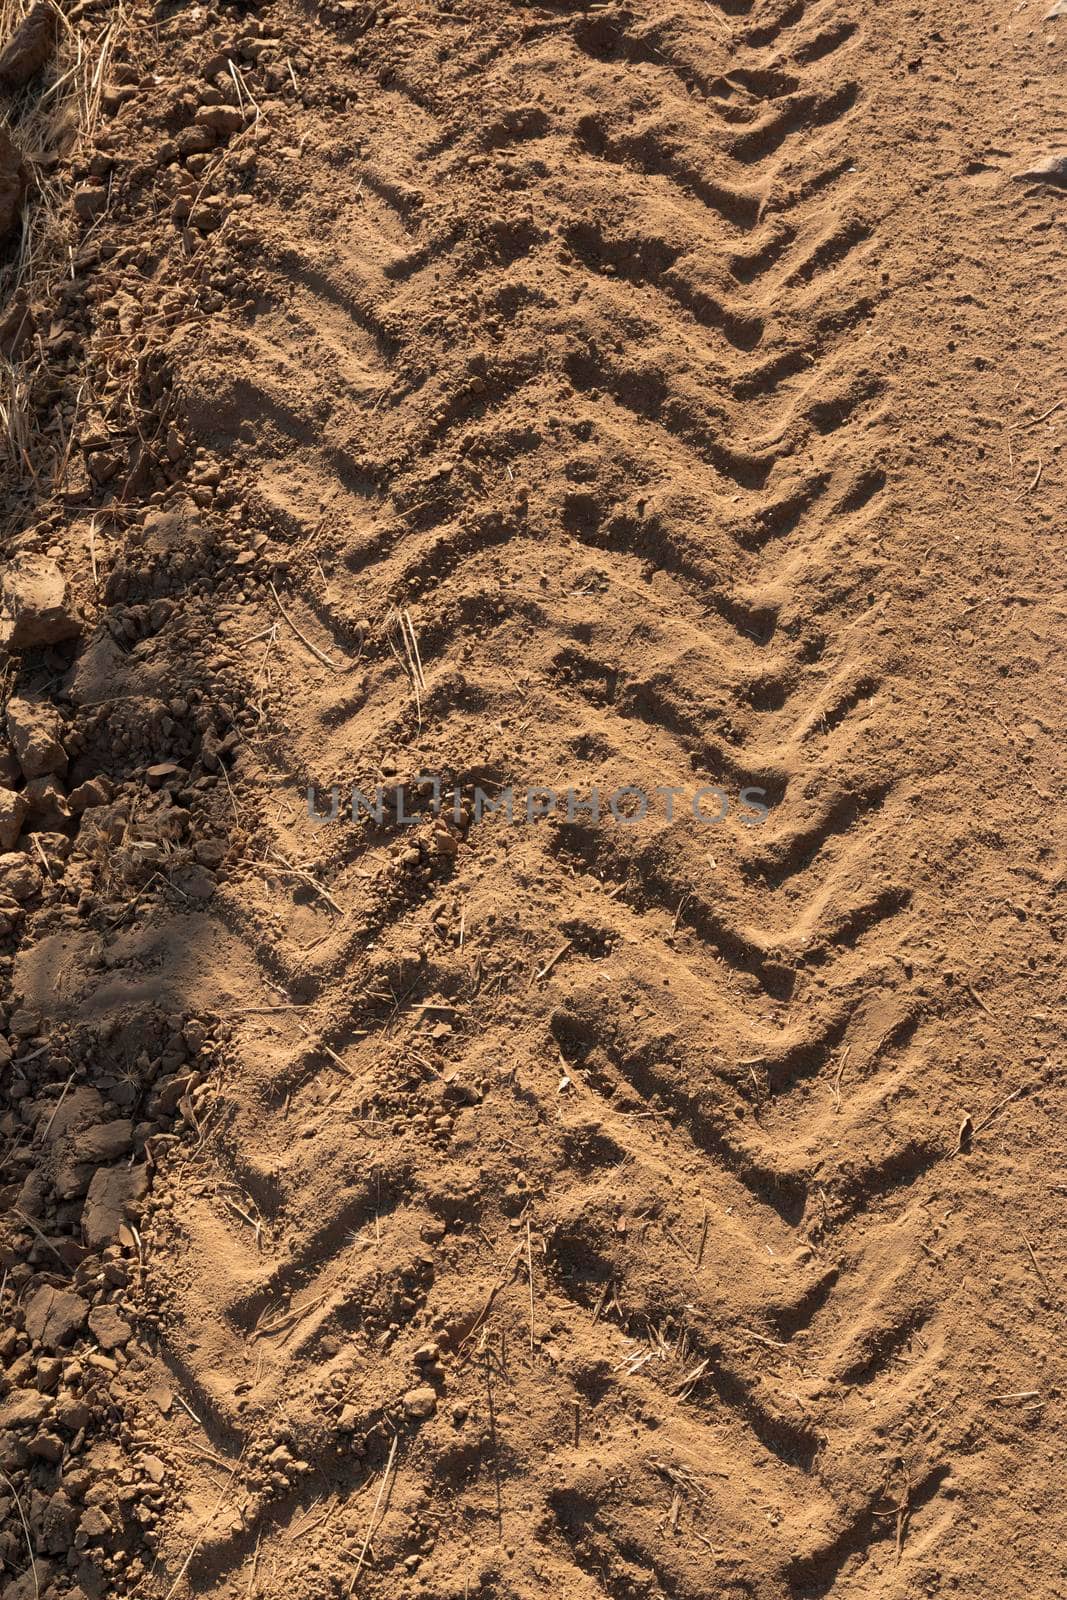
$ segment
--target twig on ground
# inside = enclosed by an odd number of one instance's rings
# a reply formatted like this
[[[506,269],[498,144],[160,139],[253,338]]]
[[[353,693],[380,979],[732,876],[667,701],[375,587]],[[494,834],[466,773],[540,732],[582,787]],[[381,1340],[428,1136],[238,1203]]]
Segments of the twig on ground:
[[[561,946],[541,968],[537,970],[535,976],[539,979],[544,979],[561,959],[572,947],[572,941],[568,940]]]
[[[20,1518],[28,1550],[36,1600],[41,1596],[40,1583],[32,1537],[19,1494],[12,1480],[4,1470],[0,1468],[0,1476],[10,1489]]]
[[[695,1265],[698,1270],[701,1267],[708,1235],[709,1223],[709,1214],[706,1206],[703,1212],[702,1226],[700,1240],[696,1257]]]
[[[1020,1232],[1020,1235],[1025,1245],[1036,1273],[1045,1291],[1051,1295],[1051,1288],[1039,1264],[1032,1245],[1030,1241],[1025,1234]]]
[[[337,672],[342,671],[341,667],[316,646],[300,629],[283,606],[273,582],[271,580],[268,585],[280,614],[296,636],[317,659],[331,670]]]
[[[1019,425],[1018,431],[1026,431],[1038,425],[1064,406],[1067,401],[1061,399],[1047,409],[1044,413],[1028,422]]]
[[[324,887],[305,870],[287,861],[278,852],[270,851],[270,858],[283,872],[295,877],[314,890],[330,907],[339,916],[343,918],[345,914],[343,909],[332,897]],[[268,862],[257,862],[259,866],[265,870],[272,870]]]
[[[526,1254],[529,1291],[529,1332],[531,1357],[535,1356],[535,1325],[534,1284],[532,1262],[532,1249],[530,1223],[528,1216],[525,1223],[526,1240]]]
[[[15,1213],[31,1230],[38,1239],[58,1260],[67,1274],[71,1276],[71,1270],[58,1250],[30,1217],[18,1207],[12,1207]]]
[[[49,1134],[57,1116],[66,1098],[68,1092],[74,1080],[75,1075],[73,1071],[68,1078],[54,1107],[41,1136],[42,1143],[47,1142]]]
[[[420,690],[425,690],[426,686],[417,640],[409,611],[396,609],[390,615],[389,622],[398,626],[404,646],[405,656],[403,661],[387,633],[387,642],[394,657],[404,669],[411,683],[415,700],[417,724],[421,733],[422,726],[422,702]]]
[[[357,1562],[347,1593],[352,1596],[363,1567],[373,1534],[376,1530],[376,1520],[394,1466],[399,1438],[399,1434],[394,1434],[385,1468]]]

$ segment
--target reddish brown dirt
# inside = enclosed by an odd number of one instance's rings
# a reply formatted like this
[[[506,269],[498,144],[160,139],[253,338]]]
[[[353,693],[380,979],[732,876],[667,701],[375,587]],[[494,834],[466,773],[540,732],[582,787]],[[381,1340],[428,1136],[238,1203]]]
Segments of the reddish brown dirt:
[[[57,563],[80,634],[11,657],[6,693],[53,717],[68,763],[44,790],[8,755],[9,784],[30,806],[7,867],[8,1170],[0,1452],[7,1595],[284,1596],[837,1599],[1062,1595],[1063,1277],[1062,820],[1065,318],[1062,192],[1012,177],[1067,143],[1055,94],[1067,24],[1033,3],[978,12],[973,6],[430,0],[303,7],[277,0],[261,9],[137,8],[122,21],[94,157],[77,166],[70,276],[30,317],[53,362],[34,399],[55,472],[11,473],[6,555]],[[309,819],[306,785],[404,789],[415,823]],[[652,794],[645,818],[522,815],[527,786]],[[460,786],[461,817],[434,821],[418,773]],[[726,822],[697,822],[688,798],[703,785],[726,791]],[[474,813],[474,789],[517,792],[516,820]],[[767,820],[745,826],[742,788],[765,791]]]

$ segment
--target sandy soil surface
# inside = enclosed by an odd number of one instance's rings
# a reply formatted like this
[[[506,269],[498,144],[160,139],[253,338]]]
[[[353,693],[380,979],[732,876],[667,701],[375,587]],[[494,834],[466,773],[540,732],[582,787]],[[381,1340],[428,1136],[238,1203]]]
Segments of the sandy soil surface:
[[[3,1600],[572,1597],[576,1600],[902,1600],[1065,1595],[1062,987],[1065,310],[1063,68],[1067,23],[1042,0],[857,5],[816,0],[337,0],[227,5],[86,1],[61,16],[39,5],[0,64],[0,454],[4,455],[0,910],[3,1183],[0,1483]],[[8,0],[0,46],[24,18]]]

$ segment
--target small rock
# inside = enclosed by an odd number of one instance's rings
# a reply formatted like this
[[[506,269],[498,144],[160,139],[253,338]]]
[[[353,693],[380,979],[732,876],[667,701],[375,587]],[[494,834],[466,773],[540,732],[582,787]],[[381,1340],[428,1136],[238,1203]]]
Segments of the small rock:
[[[101,1123],[89,1127],[75,1137],[73,1149],[77,1159],[87,1162],[99,1163],[116,1159],[130,1152],[133,1141],[133,1125],[130,1119],[118,1119],[109,1122]]]
[[[133,1136],[133,1124],[128,1118],[89,1127],[63,1147],[55,1164],[53,1183],[57,1196],[63,1200],[71,1200],[86,1192],[96,1169],[102,1162],[119,1158],[132,1148]]]
[[[222,214],[218,206],[206,203],[202,203],[192,208],[188,219],[191,225],[204,233],[209,233],[218,229],[222,221]]]
[[[184,894],[193,899],[206,900],[212,897],[217,887],[217,881],[214,873],[199,864],[193,863],[174,875],[173,881]]]
[[[55,1464],[62,1459],[65,1448],[64,1442],[60,1436],[46,1431],[41,1431],[29,1443],[28,1448],[31,1454],[41,1459]]]
[[[32,1567],[27,1567],[21,1576],[10,1581],[2,1590],[2,1600],[34,1600],[48,1592],[47,1586],[50,1585],[57,1571],[57,1563],[50,1561],[42,1560],[39,1556]]]
[[[48,1398],[36,1390],[22,1389],[14,1389],[0,1403],[0,1430],[14,1429],[38,1425],[48,1413],[50,1407]]]
[[[49,1554],[64,1555],[71,1546],[77,1522],[77,1515],[67,1494],[59,1489],[51,1492],[41,1520],[42,1545]],[[70,1591],[65,1600],[73,1600],[77,1591]]]
[[[78,1132],[101,1120],[104,1109],[104,1101],[98,1090],[90,1085],[79,1085],[57,1102],[42,1104],[40,1114],[40,1136],[50,1144],[70,1134]]]
[[[434,1415],[437,1405],[437,1398],[434,1390],[427,1385],[423,1385],[412,1389],[405,1394],[403,1398],[404,1409],[408,1416],[415,1419],[426,1419]]]
[[[87,1302],[80,1296],[71,1291],[46,1286],[37,1290],[26,1303],[24,1323],[26,1333],[32,1340],[37,1341],[54,1350],[71,1341],[85,1325],[89,1308]]]
[[[111,481],[122,469],[125,464],[124,458],[116,451],[97,450],[87,456],[87,466],[90,475],[96,483],[103,485]]]
[[[64,1473],[63,1482],[66,1494],[73,1501],[83,1501],[93,1482],[92,1474],[83,1468],[75,1468]]]
[[[0,853],[0,899],[7,899],[20,904],[39,892],[42,884],[42,873],[36,862],[27,855],[18,852]]]
[[[34,820],[34,831],[49,830],[53,831],[62,827],[69,817],[69,807],[65,793],[54,774],[28,780],[23,796],[28,809],[28,815]]]
[[[220,135],[227,136],[239,132],[244,125],[244,118],[238,108],[226,105],[215,105],[213,106],[202,106],[196,113],[195,121],[197,125],[208,128]]]
[[[9,89],[20,89],[43,67],[52,54],[55,42],[57,18],[56,9],[46,0],[37,0],[0,55],[0,84]]]
[[[34,831],[34,845],[39,845],[45,856],[53,876],[57,876],[53,869],[54,864],[66,860],[71,853],[72,841],[66,834],[48,829],[41,829],[39,825]]]
[[[11,561],[0,585],[2,616],[0,623],[0,644],[11,650],[21,650],[54,644],[77,636],[81,631],[79,621],[68,605],[66,583],[56,563],[46,556],[26,553]]]
[[[160,1085],[152,1105],[152,1115],[172,1116],[191,1084],[192,1078],[190,1074],[180,1074]]]
[[[73,1435],[86,1426],[91,1419],[91,1411],[87,1402],[71,1394],[61,1394],[55,1403],[54,1418],[57,1424],[67,1432]]]
[[[4,1375],[4,1381],[15,1389],[21,1389],[25,1387],[32,1375],[33,1364],[33,1357],[31,1351],[26,1351],[16,1358]]]
[[[115,684],[121,682],[127,658],[109,632],[101,631],[92,637],[81,652],[75,665],[70,686],[71,698],[78,703],[98,701],[116,693]]]
[[[52,1393],[56,1388],[62,1375],[62,1362],[56,1357],[46,1357],[38,1361],[36,1372],[36,1386],[41,1393]]]
[[[186,156],[205,153],[214,148],[215,140],[211,131],[200,125],[187,127],[178,134],[175,142],[180,155]]]
[[[7,730],[25,778],[30,779],[64,771],[67,764],[67,756],[60,739],[62,727],[58,714],[53,706],[13,696],[7,704]]]
[[[195,859],[202,865],[212,869],[217,869],[222,863],[226,856],[228,849],[227,841],[215,838],[197,841],[192,848]]]
[[[122,1168],[102,1168],[96,1172],[90,1184],[82,1217],[82,1226],[85,1242],[92,1248],[100,1248],[113,1242],[122,1223],[136,1214],[147,1188],[146,1169],[141,1166],[130,1169]]]
[[[88,1324],[90,1331],[104,1350],[110,1350],[123,1347],[132,1336],[132,1329],[120,1316],[111,1303],[106,1303],[93,1307],[88,1316]]]
[[[21,1040],[33,1038],[38,1034],[42,1021],[41,1013],[31,1008],[20,1007],[11,1013],[8,1023],[9,1032],[15,1037]]]
[[[1028,168],[1012,175],[1016,181],[1042,183],[1061,188],[1067,187],[1067,150],[1051,154],[1043,160]]]
[[[6,788],[0,788],[0,852],[11,852],[16,844],[24,820],[28,810],[27,802],[23,795]]]
[[[156,1385],[149,1392],[147,1398],[155,1405],[162,1415],[166,1416],[170,1414],[173,1404],[173,1393],[163,1385]]]
[[[88,184],[75,189],[73,197],[73,204],[76,215],[84,219],[91,219],[99,215],[107,207],[108,191],[102,184]]]
[[[71,1546],[77,1522],[77,1515],[69,1498],[61,1488],[52,1492],[41,1519],[41,1536],[44,1549],[50,1554],[64,1555]],[[66,1600],[74,1600],[79,1591],[68,1591]]]
[[[109,780],[101,776],[85,781],[70,792],[67,802],[72,814],[77,815],[91,807],[107,804],[112,794],[112,786]]]
[[[97,1506],[90,1506],[83,1515],[80,1521],[78,1529],[79,1534],[85,1535],[86,1541],[92,1543],[104,1538],[112,1531],[113,1525],[109,1517]]]
[[[161,762],[148,767],[145,771],[145,780],[151,788],[158,788],[169,779],[181,773],[183,769],[175,762]]]
[[[140,1464],[153,1483],[159,1484],[163,1482],[166,1472],[165,1464],[155,1455],[149,1454],[140,1458]]]

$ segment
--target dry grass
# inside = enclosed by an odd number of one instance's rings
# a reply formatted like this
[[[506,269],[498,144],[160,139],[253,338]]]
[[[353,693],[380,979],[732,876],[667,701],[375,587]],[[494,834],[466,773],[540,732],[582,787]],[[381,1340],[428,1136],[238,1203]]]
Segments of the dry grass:
[[[70,195],[69,165],[90,145],[99,124],[108,65],[115,45],[127,28],[123,0],[117,0],[104,20],[78,16],[79,7],[58,7],[57,47],[52,60],[24,91],[0,105],[0,120],[24,154],[31,171],[31,184],[16,246],[9,245],[0,268],[0,316],[13,303],[48,304],[57,283],[72,272],[75,228]],[[36,397],[50,389],[47,353],[39,333],[13,360],[0,355],[0,460],[10,487],[31,485],[39,495],[60,487],[69,462],[69,441],[58,417],[48,433],[39,418]],[[30,0],[0,0],[0,44],[8,40],[30,8]]]

